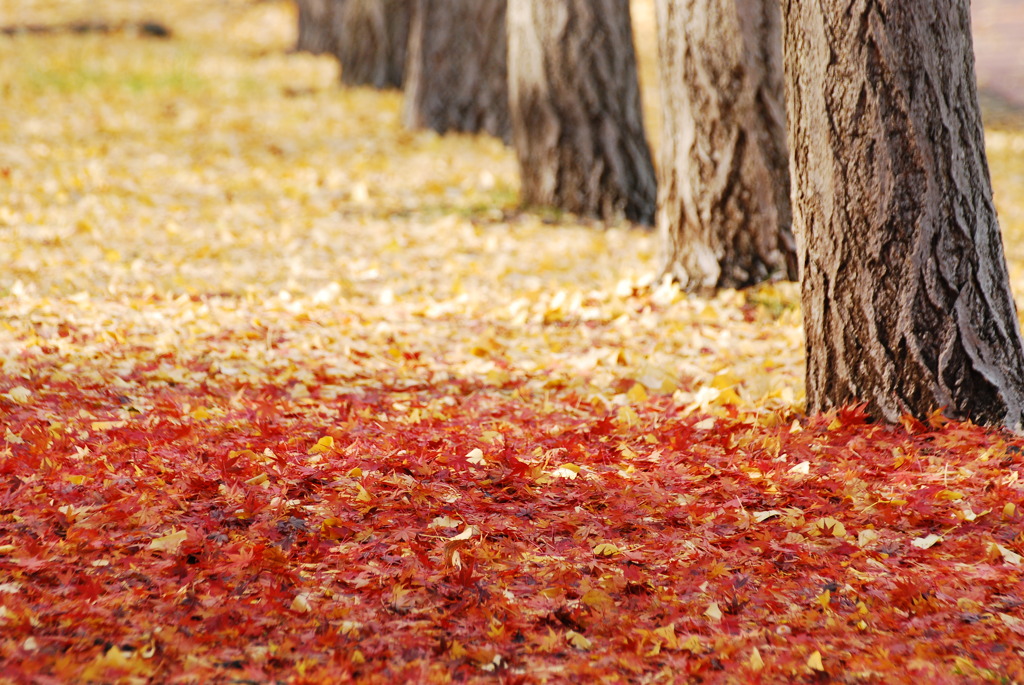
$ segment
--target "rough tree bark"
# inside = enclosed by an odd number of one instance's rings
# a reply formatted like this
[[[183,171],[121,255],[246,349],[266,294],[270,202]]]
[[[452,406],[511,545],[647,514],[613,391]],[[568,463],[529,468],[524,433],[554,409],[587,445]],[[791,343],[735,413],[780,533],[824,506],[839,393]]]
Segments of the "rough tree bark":
[[[975,81],[968,0],[934,0],[925,4],[894,0],[816,1],[782,0],[795,227],[800,248],[807,357],[807,402],[810,412],[864,400],[873,414],[891,421],[906,413],[921,417],[942,406],[954,417],[1018,427],[1024,417],[1024,351],[993,202]]]
[[[410,0],[344,0],[343,8],[335,13],[336,56],[341,64],[341,81],[347,85],[365,85],[380,88],[401,88],[403,83],[411,9]]]
[[[438,131],[485,132],[510,142],[511,124],[509,115],[506,59],[507,47],[505,28],[506,0],[416,0],[410,30],[406,71],[404,121],[409,128],[430,128]]]
[[[295,51],[317,54],[335,53],[335,31],[334,13],[340,10],[345,0],[296,0],[298,12],[298,36]]]
[[[642,120],[635,53],[632,38],[628,0],[516,0],[508,5],[509,94],[515,146],[521,167],[522,199],[526,204],[551,205],[582,215],[594,215],[608,219],[624,214],[630,220],[651,224],[655,207],[656,183]]]
[[[688,291],[706,291],[722,287],[745,287],[777,275],[797,280],[797,256],[791,228],[781,37],[781,20],[777,0],[656,0],[664,129],[658,196],[657,224],[662,246],[662,270]]]

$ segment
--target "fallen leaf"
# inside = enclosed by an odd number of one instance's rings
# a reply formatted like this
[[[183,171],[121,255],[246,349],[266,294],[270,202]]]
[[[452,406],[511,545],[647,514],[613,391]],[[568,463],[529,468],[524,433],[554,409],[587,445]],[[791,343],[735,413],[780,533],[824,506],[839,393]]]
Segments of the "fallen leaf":
[[[172,554],[176,553],[181,545],[187,538],[187,532],[183,530],[179,530],[157,538],[151,541],[149,548],[154,550],[167,552]]]
[[[928,534],[930,535],[916,538],[910,541],[912,545],[923,550],[930,548],[943,540],[942,536],[934,534]]]

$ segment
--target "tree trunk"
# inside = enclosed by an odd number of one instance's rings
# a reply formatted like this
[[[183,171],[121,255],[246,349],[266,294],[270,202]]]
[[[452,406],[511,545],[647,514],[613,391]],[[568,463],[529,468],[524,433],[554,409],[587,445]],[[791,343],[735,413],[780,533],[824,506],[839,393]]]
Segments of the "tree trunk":
[[[318,54],[332,53],[335,51],[334,12],[339,11],[345,0],[297,0],[298,16],[298,37],[296,47],[296,51]]]
[[[341,64],[341,81],[347,85],[365,85],[377,88],[401,88],[403,83],[411,9],[410,0],[344,0],[343,8],[335,14],[337,40],[336,54]]]
[[[663,271],[689,291],[748,286],[776,275],[797,279],[796,249],[790,226],[788,157],[786,143],[780,15],[777,0],[656,0],[664,123],[657,220],[663,251]]]
[[[551,205],[571,212],[610,219],[622,215],[636,222],[651,223],[654,214],[656,183],[642,120],[637,72],[629,12],[629,0],[517,0],[508,6],[509,95],[515,145],[521,168],[523,202],[528,204]]]
[[[891,421],[906,413],[921,417],[944,405],[951,416],[1019,427],[1024,416],[1024,352],[993,203],[975,81],[968,0],[846,2],[782,0],[790,130],[794,225],[800,245],[807,356],[807,402],[810,412],[864,400],[873,414]]]
[[[411,25],[406,70],[404,121],[409,128],[430,128],[438,131],[485,132],[510,142],[511,126],[509,115],[506,59],[507,45],[505,30],[506,0],[417,0]]]

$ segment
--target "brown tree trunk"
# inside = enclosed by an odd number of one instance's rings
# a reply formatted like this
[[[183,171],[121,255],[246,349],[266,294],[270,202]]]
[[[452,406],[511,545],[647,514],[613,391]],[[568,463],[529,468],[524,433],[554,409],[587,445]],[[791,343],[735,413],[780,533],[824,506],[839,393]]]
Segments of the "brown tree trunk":
[[[341,81],[347,85],[365,85],[380,88],[401,88],[403,83],[411,9],[410,0],[344,0],[343,8],[335,15],[337,41],[336,54],[341,64]]]
[[[506,60],[507,46],[505,30],[506,0],[416,0],[410,32],[406,70],[404,119],[408,128],[430,128],[438,131],[485,132],[510,142],[511,124],[509,116]]]
[[[892,421],[905,413],[921,417],[944,405],[951,416],[1018,427],[1024,415],[1024,352],[993,203],[975,81],[968,0],[935,0],[925,3],[884,0],[854,2],[782,0],[795,226],[800,248],[807,357],[807,402],[810,412],[864,400],[874,414]]]
[[[341,10],[345,0],[296,0],[298,12],[298,37],[295,51],[303,51],[315,54],[333,53],[335,49],[335,27],[334,14]]]
[[[521,168],[523,202],[528,204],[549,205],[582,215],[594,215],[608,219],[621,215],[633,221],[651,223],[654,214],[656,183],[642,120],[637,72],[629,11],[629,0],[517,0],[508,6],[509,94],[515,145]]]
[[[687,290],[705,291],[721,287],[745,287],[777,275],[797,279],[796,250],[790,227],[788,156],[786,142],[780,15],[777,0],[656,0],[664,123],[657,220],[662,246],[663,271]]]

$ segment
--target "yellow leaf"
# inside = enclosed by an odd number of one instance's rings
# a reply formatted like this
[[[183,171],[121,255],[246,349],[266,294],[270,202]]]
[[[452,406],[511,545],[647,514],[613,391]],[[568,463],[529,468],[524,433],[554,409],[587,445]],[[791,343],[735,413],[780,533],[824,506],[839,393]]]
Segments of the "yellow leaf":
[[[310,611],[312,607],[308,601],[309,597],[308,593],[299,593],[293,600],[290,606],[291,610],[301,613],[305,613]]]
[[[843,524],[836,519],[831,517],[823,517],[814,523],[818,531],[824,534],[831,534],[833,537],[842,538],[846,536],[846,530]]]
[[[863,529],[858,534],[858,546],[863,547],[878,539],[879,539],[879,534],[875,531],[871,529]]]
[[[454,536],[448,539],[453,540],[468,540],[472,538],[477,532],[476,526],[471,525],[466,527],[463,531]]]
[[[828,609],[829,605],[830,605],[831,593],[828,589],[825,592],[816,597],[816,602],[819,604],[825,609]]]
[[[616,415],[616,421],[620,424],[630,427],[637,424],[639,422],[639,418],[635,410],[629,406],[622,406],[618,408]]]
[[[627,393],[627,397],[632,403],[636,404],[644,402],[648,399],[648,394],[645,388],[641,383],[638,382],[633,384]]]
[[[439,516],[434,518],[428,526],[430,528],[447,528],[456,527],[460,525],[462,521],[446,516]]]
[[[183,530],[170,533],[170,534],[152,540],[149,546],[150,549],[172,553],[176,553],[180,546],[187,538],[187,532]]]
[[[315,445],[312,446],[308,452],[308,454],[317,454],[329,452],[333,448],[334,442],[334,438],[328,435],[320,438]]]
[[[809,474],[809,466],[810,466],[808,461],[803,461],[790,468],[788,472],[791,473],[801,475],[805,475]]]
[[[691,635],[680,646],[681,649],[687,650],[694,654],[701,652],[700,638],[696,635]]]
[[[615,603],[612,597],[607,593],[599,589],[591,589],[582,595],[581,601],[588,606],[601,610],[607,611],[615,608]]]
[[[732,388],[741,382],[741,379],[736,375],[730,372],[725,372],[717,375],[710,381],[709,386],[721,390]]]
[[[619,554],[620,552],[616,545],[609,543],[601,543],[596,545],[593,550],[595,555],[600,556],[613,556]]]
[[[1005,547],[1002,545],[995,543],[991,543],[990,548],[994,547],[997,552],[1001,555],[1004,562],[1011,565],[1017,566],[1021,565],[1022,560],[1022,556]]]
[[[742,398],[737,394],[733,388],[724,388],[719,393],[717,397],[713,400],[713,404],[720,406],[734,406],[741,405],[743,402]]]
[[[1016,505],[1013,503],[1006,503],[1003,508],[1002,513],[1003,518],[1008,520],[1013,518],[1015,514],[1016,510]]]
[[[357,491],[358,491],[356,497],[357,501],[366,502],[372,501],[372,497],[368,491],[360,484],[356,483]]]
[[[748,660],[748,666],[755,671],[761,671],[765,665],[758,649],[754,647]]]
[[[458,640],[453,640],[449,648],[450,656],[454,659],[459,659],[464,657],[469,653]]]
[[[921,549],[928,549],[943,539],[942,536],[934,534],[930,534],[926,536],[916,538],[911,541],[912,545]]]
[[[267,473],[262,473],[245,481],[248,485],[259,485],[269,480]]]
[[[704,615],[708,617],[710,621],[716,622],[720,621],[723,617],[722,613],[717,602],[708,605],[710,606],[705,610]]]
[[[759,523],[773,517],[780,516],[784,513],[777,510],[768,510],[766,511],[754,512],[753,517],[755,521]]]
[[[942,490],[935,494],[936,499],[943,501],[954,501],[964,499],[965,495],[959,492],[947,490]]]
[[[480,465],[486,465],[486,461],[483,454],[482,450],[478,448],[473,448],[466,456],[468,462],[473,464]]]
[[[674,628],[674,624],[669,624],[669,625],[658,628],[653,631],[655,635],[659,636],[665,641],[665,645],[671,649],[677,648],[678,644]]]
[[[551,476],[554,477],[565,478],[573,481],[577,476],[580,470],[579,466],[571,463],[567,463],[562,465],[552,471]]]
[[[566,633],[566,638],[571,645],[577,649],[585,651],[590,649],[592,646],[592,642],[587,638],[581,634],[571,630]]]
[[[91,422],[91,428],[98,431],[107,430],[124,427],[127,423],[124,421],[97,421],[95,422]]]
[[[547,653],[551,653],[561,649],[561,641],[557,633],[553,629],[549,627],[547,636],[540,638],[538,646],[538,651]]]
[[[30,390],[22,386],[16,386],[3,395],[11,401],[20,404],[27,403],[32,394]]]
[[[189,414],[195,419],[198,420],[205,420],[209,419],[212,415],[206,407],[199,407],[195,409]]]
[[[822,658],[820,651],[816,650],[810,656],[807,661],[807,666],[813,670],[821,672],[825,670],[823,665]]]
[[[502,433],[497,431],[484,431],[482,434],[482,440],[492,445],[497,444],[504,444],[504,437]]]
[[[82,475],[71,475],[67,476],[67,480],[74,485],[82,485],[86,480],[86,476]]]

